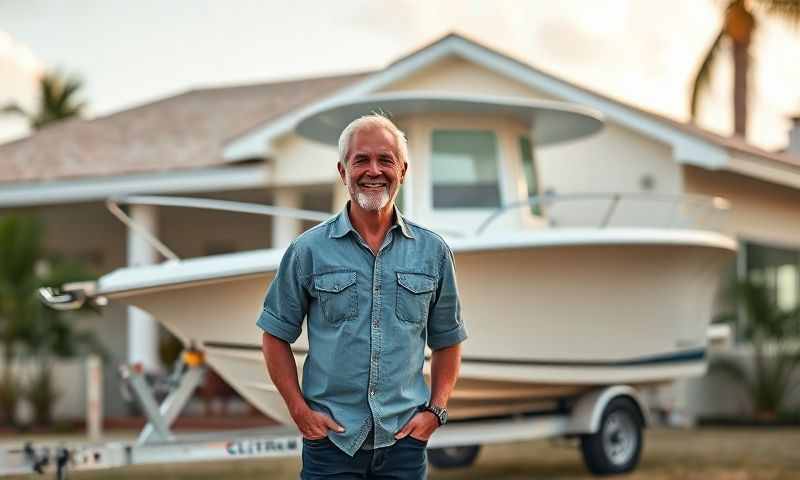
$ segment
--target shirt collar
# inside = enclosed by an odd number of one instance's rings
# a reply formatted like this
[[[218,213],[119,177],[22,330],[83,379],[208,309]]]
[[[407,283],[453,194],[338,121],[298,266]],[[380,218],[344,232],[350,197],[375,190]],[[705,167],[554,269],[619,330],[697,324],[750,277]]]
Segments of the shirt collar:
[[[350,221],[348,211],[350,201],[349,199],[345,206],[340,212],[335,219],[330,230],[329,237],[334,238],[339,238],[343,237],[349,232],[355,230]],[[406,238],[413,239],[415,238],[407,224],[407,222],[398,208],[394,206],[395,216],[394,214],[395,221],[390,230],[396,226],[400,229],[402,233]]]

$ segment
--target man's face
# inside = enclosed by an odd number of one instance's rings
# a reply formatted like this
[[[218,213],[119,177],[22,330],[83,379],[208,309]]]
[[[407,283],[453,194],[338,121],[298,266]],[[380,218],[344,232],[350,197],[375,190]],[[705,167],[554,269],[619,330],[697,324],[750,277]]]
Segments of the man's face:
[[[351,199],[365,210],[374,211],[380,210],[394,201],[400,186],[403,182],[408,164],[400,159],[398,145],[393,135],[385,129],[380,127],[370,127],[356,132],[351,139],[346,165],[338,164],[339,173],[350,195]]]

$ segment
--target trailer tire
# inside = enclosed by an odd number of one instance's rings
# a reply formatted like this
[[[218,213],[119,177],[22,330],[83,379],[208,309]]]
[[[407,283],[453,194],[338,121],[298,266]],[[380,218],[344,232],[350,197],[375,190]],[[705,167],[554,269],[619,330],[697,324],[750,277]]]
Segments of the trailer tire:
[[[467,445],[454,447],[434,448],[428,449],[427,453],[429,463],[433,466],[440,469],[444,469],[468,467],[474,463],[480,451],[481,445]]]
[[[603,411],[599,429],[596,433],[581,435],[581,448],[585,464],[592,474],[599,475],[621,474],[632,471],[638,465],[643,445],[643,421],[638,408],[631,399],[624,397],[616,397],[610,401]]]

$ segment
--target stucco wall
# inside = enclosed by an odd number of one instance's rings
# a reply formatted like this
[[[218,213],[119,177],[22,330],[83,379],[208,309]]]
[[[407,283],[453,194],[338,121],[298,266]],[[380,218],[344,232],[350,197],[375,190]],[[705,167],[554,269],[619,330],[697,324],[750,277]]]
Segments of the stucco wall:
[[[643,192],[642,180],[646,175],[653,178],[652,193],[676,194],[682,191],[681,169],[672,158],[671,147],[650,139],[609,121],[600,132],[592,136],[567,143],[538,148],[536,154],[543,190],[553,190],[557,193],[598,192]]]
[[[731,202],[730,229],[738,238],[765,244],[800,249],[800,191],[736,174],[722,171],[712,171],[684,165],[684,187],[687,193],[692,193],[725,197]]]
[[[800,191],[724,171],[712,171],[690,166],[684,166],[684,187],[687,193],[726,197],[731,203],[728,226],[730,233],[741,240],[800,250]],[[683,409],[696,416],[721,415],[749,415],[752,406],[745,391],[727,376],[713,372],[702,378],[688,380],[677,385]],[[715,356],[733,358],[746,365],[752,365],[750,345],[740,344],[730,351],[722,353],[714,353]],[[787,406],[800,407],[800,389],[789,400]],[[800,381],[800,377],[796,377],[795,382]]]
[[[460,93],[499,96],[508,96],[554,100],[557,99],[541,91],[533,89],[523,84],[458,57],[453,56],[444,59],[419,71],[380,90],[384,92],[395,91],[411,91],[415,90],[433,92],[442,92],[451,94]]]
[[[338,155],[337,148],[306,140],[295,134],[287,134],[274,144],[270,157],[273,159],[272,176],[269,185],[294,186],[320,184],[332,184],[338,177],[337,167]]]

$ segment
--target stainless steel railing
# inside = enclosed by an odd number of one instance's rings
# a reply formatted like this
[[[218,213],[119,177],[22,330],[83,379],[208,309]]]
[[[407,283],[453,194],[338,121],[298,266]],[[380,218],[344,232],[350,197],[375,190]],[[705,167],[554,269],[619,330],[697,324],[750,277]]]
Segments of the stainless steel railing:
[[[500,207],[487,217],[474,232],[479,236],[501,217],[514,210],[526,207],[536,211],[535,215],[547,220],[547,227],[554,228],[581,227],[585,228],[636,227],[662,228],[666,229],[687,228],[717,231],[724,231],[727,225],[730,207],[730,203],[724,198],[699,195],[675,195],[644,193],[582,193],[584,194],[546,195],[531,197],[526,201],[515,202]]]
[[[510,212],[525,207],[536,209],[538,215],[547,220],[545,228],[609,228],[616,227],[689,228],[719,231],[724,229],[730,205],[724,198],[695,195],[670,195],[646,193],[586,193],[582,194],[552,195],[548,194],[502,206],[490,214],[477,228],[473,235],[481,235],[499,219]],[[167,246],[135,221],[121,209],[120,205],[148,205],[196,208],[285,217],[313,221],[323,221],[331,217],[332,213],[232,201],[185,197],[136,195],[112,197],[106,200],[107,209],[124,224],[141,236],[164,257],[179,262],[179,257]],[[442,232],[459,237],[469,236],[461,232]]]

